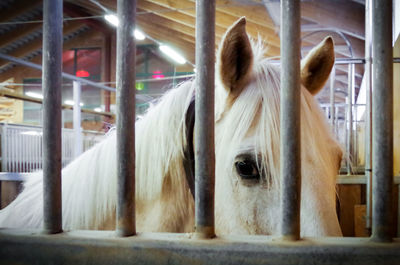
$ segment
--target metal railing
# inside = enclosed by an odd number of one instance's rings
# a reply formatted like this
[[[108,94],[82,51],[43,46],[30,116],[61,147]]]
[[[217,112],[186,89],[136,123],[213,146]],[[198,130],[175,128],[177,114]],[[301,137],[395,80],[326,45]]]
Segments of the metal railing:
[[[42,127],[38,126],[21,125],[15,124],[0,123],[0,134],[1,144],[0,148],[1,158],[1,172],[17,172],[21,173],[37,171],[42,169],[42,161],[43,157],[42,152],[42,141],[43,143]],[[75,153],[74,146],[75,141],[74,136],[74,130],[72,129],[62,128],[62,166],[64,167],[75,158],[74,153]],[[81,145],[84,152],[103,139],[104,133],[92,131],[83,131]]]

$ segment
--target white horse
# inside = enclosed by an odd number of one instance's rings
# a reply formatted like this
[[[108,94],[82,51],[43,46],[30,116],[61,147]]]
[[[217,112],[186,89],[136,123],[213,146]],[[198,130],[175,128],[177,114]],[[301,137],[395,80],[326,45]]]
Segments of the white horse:
[[[260,43],[255,43],[248,38],[245,29],[246,20],[242,18],[227,31],[219,50],[216,67],[217,76],[215,105],[216,109],[215,122],[216,180],[215,202],[216,234],[279,234],[280,206],[279,130],[280,94],[280,73],[278,67],[269,63],[263,56],[264,51]],[[194,226],[194,202],[186,180],[183,163],[185,147],[190,139],[186,139],[185,115],[194,93],[194,81],[189,81],[171,90],[140,120],[136,122],[136,201],[137,231],[191,232]],[[335,177],[341,160],[342,152],[313,96],[322,88],[328,77],[334,61],[333,43],[331,38],[327,38],[302,61],[301,108],[302,172],[301,235],[306,236],[340,236],[341,232],[336,213]],[[116,133],[110,133],[105,139],[64,168],[62,172],[62,199],[63,229],[114,229],[116,204]],[[0,227],[15,227],[40,228],[43,222],[42,209],[42,174],[38,172],[29,177],[21,194],[7,207],[0,212]]]

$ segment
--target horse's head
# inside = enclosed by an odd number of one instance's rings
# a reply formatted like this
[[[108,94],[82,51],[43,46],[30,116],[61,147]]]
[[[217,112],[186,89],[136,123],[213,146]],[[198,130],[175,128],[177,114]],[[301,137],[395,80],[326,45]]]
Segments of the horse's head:
[[[220,47],[217,62],[216,113],[216,229],[219,234],[235,233],[246,234],[278,234],[280,217],[280,163],[279,158],[280,144],[280,73],[278,67],[269,63],[267,59],[262,58],[264,52],[260,44],[254,44],[248,37],[245,30],[246,21],[243,17],[228,30]],[[313,97],[323,86],[329,76],[334,60],[333,40],[327,37],[322,43],[312,50],[302,62],[301,76],[302,80],[301,93],[302,184],[301,227],[302,235],[341,235],[335,208],[335,178],[341,158],[341,150],[334,139],[320,109]]]

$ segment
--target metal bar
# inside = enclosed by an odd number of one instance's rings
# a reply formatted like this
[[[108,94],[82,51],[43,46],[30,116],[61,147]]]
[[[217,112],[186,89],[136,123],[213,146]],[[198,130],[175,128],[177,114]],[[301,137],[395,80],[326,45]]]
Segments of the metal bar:
[[[82,78],[66,73],[62,72],[62,77],[66,79],[74,81],[78,81],[84,84],[99,88],[108,91],[114,92],[117,90],[114,88],[110,87]],[[29,62],[15,57],[0,53],[0,58],[6,60],[14,62],[35,69],[43,71],[44,66],[43,68],[41,65]],[[148,97],[141,95],[136,95],[136,99],[146,102],[148,101]]]
[[[366,179],[365,175],[338,175],[336,179],[336,184],[366,184]]]
[[[348,122],[347,129],[348,130],[346,142],[347,142],[347,151],[349,158],[347,162],[347,173],[351,175],[351,171],[353,163],[354,156],[353,147],[353,94],[353,75],[354,71],[353,65],[349,64],[348,67],[348,94],[347,101],[348,99],[347,112],[347,118]]]
[[[62,73],[62,77],[66,79],[74,81],[78,81],[84,84],[85,84],[99,88],[106,90],[115,92],[115,89],[111,87],[106,86],[83,78],[77,77],[73,75],[66,73]],[[6,60],[14,62],[23,65],[27,66],[31,68],[43,71],[44,66],[42,67],[41,65],[29,62],[15,57],[0,53],[0,58]]]
[[[135,215],[135,89],[135,61],[136,45],[135,40],[132,36],[135,26],[136,0],[118,0],[117,5],[117,10],[120,23],[117,32],[117,75],[116,79],[117,83],[117,120],[116,124],[117,136],[117,165],[118,187],[117,214],[117,224],[116,231],[119,236],[128,236],[136,234]]]
[[[284,239],[297,240],[300,238],[300,214],[301,180],[301,162],[300,121],[300,35],[300,2],[297,0],[281,0],[281,61],[282,65],[281,76],[281,112],[280,116],[281,130],[280,154],[282,187],[281,198],[282,215],[281,224],[281,232]]]
[[[74,158],[78,157],[82,152],[82,138],[81,117],[81,109],[80,105],[81,99],[81,83],[76,81],[73,81],[73,98],[74,102],[73,113],[73,117],[74,139]]]
[[[397,213],[397,237],[400,237],[400,185],[397,185],[398,191],[398,200],[397,204],[398,202]]]
[[[373,200],[372,233],[372,240],[376,241],[385,242],[392,240],[392,231],[391,227],[392,215],[393,164],[393,62],[392,35],[392,1],[388,0],[373,1],[372,11],[373,15],[372,31],[373,37],[373,120],[373,133],[372,137],[373,147]]]
[[[365,172],[367,180],[366,191],[366,229],[370,232],[372,225],[372,154],[372,125],[372,80],[372,0],[367,0],[365,4],[366,8],[365,15],[365,57],[366,61],[364,79],[365,77],[366,99],[365,126]]]
[[[8,91],[4,90],[0,90],[0,96],[17,99],[25,101],[32,102],[40,104],[44,103],[43,102],[43,100],[28,96],[18,93]],[[81,109],[81,112],[99,115],[112,117],[115,114],[108,112],[97,112],[93,110],[89,109]],[[65,104],[62,104],[62,108],[65,109],[73,109],[73,107],[69,105]]]
[[[335,65],[332,69],[330,77],[330,120],[333,130],[335,123],[335,85],[335,78],[336,72]]]
[[[201,238],[211,238],[215,236],[214,203],[215,181],[215,158],[214,135],[214,87],[215,75],[214,71],[215,57],[215,0],[202,1],[196,0],[196,67],[197,71],[196,84],[195,125],[195,184],[195,231],[197,236]]]
[[[0,172],[0,181],[25,181],[29,179],[30,174],[29,173],[25,173],[7,172]]]
[[[62,231],[62,221],[61,180],[61,112],[62,54],[63,33],[62,28],[63,6],[62,0],[44,0],[43,5],[43,71],[42,81],[43,93],[43,174],[44,230],[48,233],[58,233]]]
[[[365,59],[363,58],[336,58],[335,61],[335,65],[352,64],[363,64],[365,63]]]
[[[393,244],[378,244],[370,242],[365,238],[315,238],[292,242],[283,242],[267,236],[226,237],[214,239],[211,246],[209,240],[193,240],[182,234],[141,234],[134,238],[116,238],[108,231],[100,231],[68,232],[55,236],[38,234],[33,231],[12,231],[0,230],[0,245],[5,247],[0,248],[1,264],[49,264],[75,264],[126,264],[130,263],[159,265],[164,264],[244,264],[248,265],[257,264],[273,265],[280,264],[336,264],[357,265],[361,264],[376,265],[398,265],[400,258],[400,241],[396,240]]]
[[[3,172],[8,171],[8,143],[9,141],[7,139],[7,124],[4,124],[2,127],[1,132],[2,130],[1,139],[1,149],[2,147],[1,154],[1,158],[2,168],[1,168]]]

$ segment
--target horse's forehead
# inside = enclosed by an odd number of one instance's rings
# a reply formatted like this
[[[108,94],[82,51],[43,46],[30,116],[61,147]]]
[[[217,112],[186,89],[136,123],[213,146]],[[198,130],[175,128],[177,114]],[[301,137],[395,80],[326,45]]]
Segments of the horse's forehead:
[[[252,134],[250,134],[246,137],[244,139],[239,145],[238,149],[238,153],[249,153],[254,151],[255,147],[255,136],[253,132]]]

